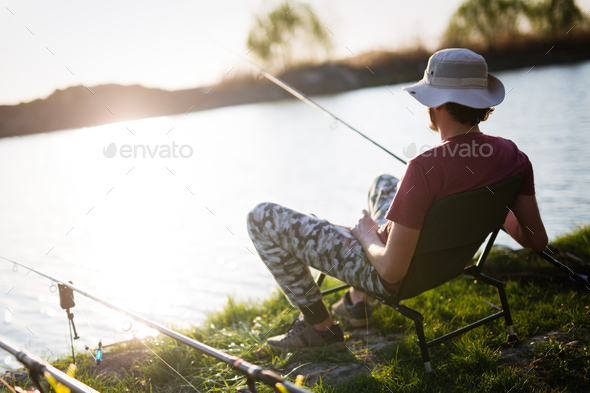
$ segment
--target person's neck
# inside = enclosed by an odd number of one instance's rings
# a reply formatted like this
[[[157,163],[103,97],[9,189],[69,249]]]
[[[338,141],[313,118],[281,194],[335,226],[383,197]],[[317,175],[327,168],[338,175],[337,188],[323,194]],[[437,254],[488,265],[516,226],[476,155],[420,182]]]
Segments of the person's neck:
[[[472,126],[468,124],[462,124],[457,122],[453,122],[445,126],[439,126],[439,130],[441,141],[443,141],[447,139],[455,136],[469,134],[478,133],[482,132],[479,129],[478,125]]]

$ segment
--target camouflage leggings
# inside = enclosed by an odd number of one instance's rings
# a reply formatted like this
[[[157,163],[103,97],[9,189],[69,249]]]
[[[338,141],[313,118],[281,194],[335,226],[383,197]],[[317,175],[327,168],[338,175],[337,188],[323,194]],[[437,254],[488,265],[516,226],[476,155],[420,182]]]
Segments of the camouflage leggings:
[[[389,293],[381,282],[377,272],[368,259],[359,241],[355,239],[347,227],[333,224],[325,220],[301,213],[273,203],[266,202],[258,205],[248,215],[247,225],[249,234],[258,253],[275,278],[280,287],[293,306],[300,308],[313,304],[321,299],[321,293],[311,274],[309,266],[354,286],[385,295]],[[369,212],[380,227],[387,223],[385,216],[397,190],[398,179],[389,175],[381,175],[375,179],[369,191]]]

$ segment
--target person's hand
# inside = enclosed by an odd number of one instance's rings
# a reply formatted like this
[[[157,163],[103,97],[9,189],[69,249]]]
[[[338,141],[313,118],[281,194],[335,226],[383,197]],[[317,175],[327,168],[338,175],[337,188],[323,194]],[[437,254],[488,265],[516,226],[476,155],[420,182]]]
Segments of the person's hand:
[[[373,231],[377,235],[378,226],[376,222],[372,219],[367,210],[362,210],[363,215],[364,216],[360,218],[357,224],[353,227],[351,231],[353,235],[357,240],[361,241],[361,238],[365,237]]]

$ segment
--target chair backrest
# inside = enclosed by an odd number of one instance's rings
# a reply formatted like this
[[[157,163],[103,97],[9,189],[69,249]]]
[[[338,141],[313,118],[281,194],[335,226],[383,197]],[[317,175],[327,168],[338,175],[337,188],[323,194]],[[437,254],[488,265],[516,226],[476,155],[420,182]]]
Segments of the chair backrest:
[[[446,196],[434,203],[427,212],[415,252],[406,275],[402,281],[394,297],[396,302],[416,296],[423,292],[436,287],[460,275],[467,265],[471,263],[474,255],[490,233],[501,228],[521,186],[522,177],[518,175],[503,180],[490,186]]]

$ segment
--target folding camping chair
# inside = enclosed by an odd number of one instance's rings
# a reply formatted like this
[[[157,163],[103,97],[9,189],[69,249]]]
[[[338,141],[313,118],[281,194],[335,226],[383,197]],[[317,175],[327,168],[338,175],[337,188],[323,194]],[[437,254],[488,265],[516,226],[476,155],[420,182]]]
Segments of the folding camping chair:
[[[496,319],[504,317],[508,333],[508,341],[517,341],[504,288],[506,283],[481,273],[483,266],[509,210],[520,188],[522,180],[521,176],[514,176],[490,186],[447,196],[434,203],[427,212],[415,252],[406,275],[401,282],[396,293],[388,297],[369,292],[362,288],[359,289],[414,321],[418,337],[418,342],[427,373],[432,371],[428,348],[443,342]],[[401,300],[412,298],[449,281],[462,274],[466,274],[497,288],[502,306],[501,311],[429,342],[425,339],[423,327],[423,317],[419,312],[399,304]],[[346,284],[322,292],[322,297],[347,288],[351,286]],[[489,238],[477,262],[472,264],[473,257],[489,235]],[[320,273],[317,282],[320,287],[326,274]]]

